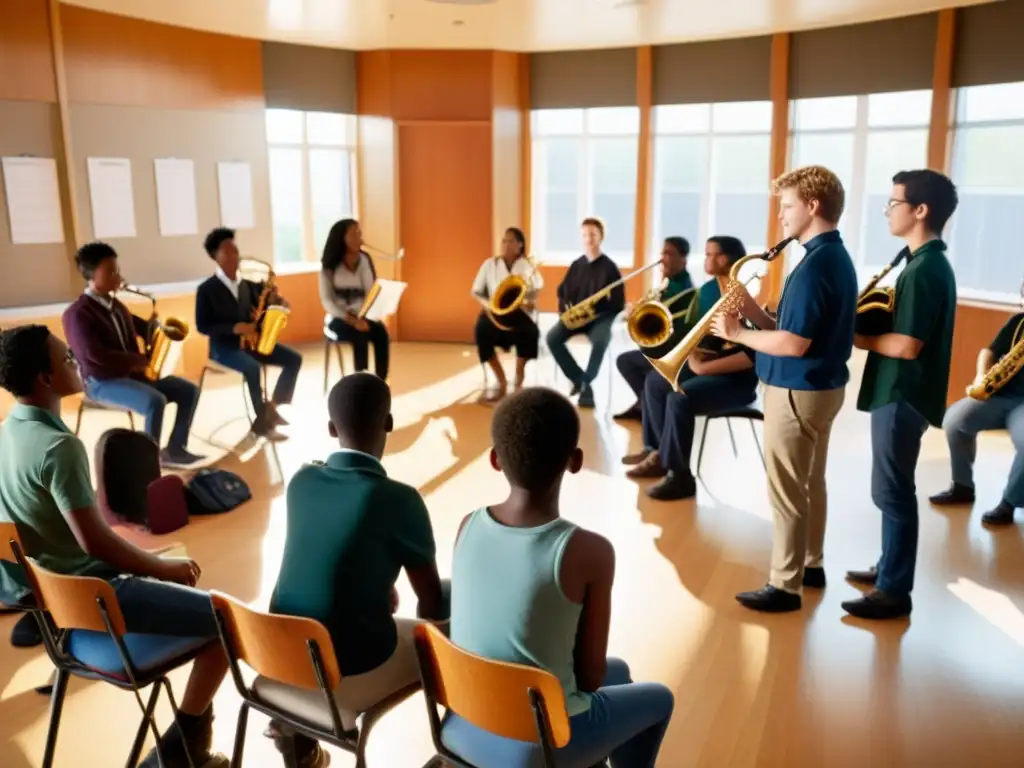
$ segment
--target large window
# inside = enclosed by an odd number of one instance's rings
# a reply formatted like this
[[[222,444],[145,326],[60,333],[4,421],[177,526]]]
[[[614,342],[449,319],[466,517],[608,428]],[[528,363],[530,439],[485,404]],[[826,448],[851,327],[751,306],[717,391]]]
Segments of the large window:
[[[824,165],[836,173],[842,182],[846,193],[846,205],[839,227],[846,245],[857,266],[862,280],[866,280],[899,252],[905,244],[889,234],[884,208],[891,194],[892,178],[897,171],[926,167],[931,102],[931,90],[794,100],[792,104],[790,169],[812,164]],[[793,269],[799,258],[786,258],[787,269]]]
[[[1024,270],[1024,261],[1018,248],[1019,228],[1024,216],[1024,83],[964,87],[958,90],[956,116],[953,132],[952,177],[958,188],[959,204],[947,236],[950,244],[949,255],[955,270],[959,293],[963,296],[1016,303]]]
[[[354,171],[355,118],[351,115],[271,109],[265,113],[269,151],[270,190],[274,236],[274,259],[277,264],[299,263],[318,260],[330,228],[338,219],[355,216]]]
[[[742,240],[748,253],[763,251],[769,216],[770,148],[772,106],[770,101],[659,106],[654,109],[654,181],[651,258],[655,258],[665,236],[681,235],[690,242],[693,253],[701,254],[705,240],[712,235],[732,235]],[[698,282],[701,276],[690,270]]]
[[[639,109],[635,107],[535,110],[532,114],[532,219],[532,248],[542,263],[567,264],[581,254],[580,223],[584,217],[596,216],[604,222],[606,229],[603,251],[622,266],[632,265],[634,245],[639,121]]]

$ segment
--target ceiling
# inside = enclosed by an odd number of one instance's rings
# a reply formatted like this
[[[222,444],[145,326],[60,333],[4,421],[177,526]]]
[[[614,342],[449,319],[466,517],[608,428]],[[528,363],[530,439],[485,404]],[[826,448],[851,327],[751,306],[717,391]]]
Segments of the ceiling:
[[[176,25],[252,38],[351,49],[402,48],[466,48],[529,51],[618,47],[757,35],[855,23],[933,11],[946,7],[981,4],[992,0],[760,0],[62,0],[68,4]]]

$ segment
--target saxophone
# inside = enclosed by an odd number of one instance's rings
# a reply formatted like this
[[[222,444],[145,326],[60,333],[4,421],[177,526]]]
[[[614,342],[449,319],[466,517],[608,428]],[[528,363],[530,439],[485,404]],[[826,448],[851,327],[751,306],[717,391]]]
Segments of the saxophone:
[[[275,274],[271,265],[260,260],[245,257],[244,262],[258,264],[268,272],[252,314],[251,322],[257,326],[257,330],[254,334],[242,337],[241,342],[242,349],[262,355],[269,355],[275,348],[281,333],[288,323],[289,310],[282,306],[269,303],[276,290]]]
[[[967,389],[967,395],[973,399],[981,401],[986,401],[998,391],[1024,367],[1024,319],[1023,317],[1014,333],[1014,342],[1009,351],[989,369],[978,383],[970,385]]]

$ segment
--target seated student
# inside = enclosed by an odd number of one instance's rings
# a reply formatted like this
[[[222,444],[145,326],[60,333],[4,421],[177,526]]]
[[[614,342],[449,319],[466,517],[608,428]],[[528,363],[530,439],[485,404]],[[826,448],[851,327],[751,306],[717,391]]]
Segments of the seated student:
[[[647,378],[645,385],[643,424],[643,448],[641,452],[624,457],[623,464],[635,465],[626,475],[631,478],[664,478],[661,482],[647,489],[647,495],[658,500],[676,500],[690,498],[696,495],[696,482],[689,468],[695,428],[695,417],[727,409],[748,405],[755,400],[758,380],[753,368],[753,353],[743,348],[734,348],[721,357],[705,357],[704,350],[698,349],[683,367],[679,376],[682,392],[676,392],[665,378],[656,372]]]
[[[684,237],[673,236],[665,239],[661,254],[662,275],[667,282],[659,297],[659,301],[666,302],[681,293],[694,287],[687,269],[687,260],[690,249],[688,241]],[[616,360],[616,365],[623,378],[633,391],[637,399],[635,403],[623,412],[614,416],[615,419],[634,420],[641,418],[644,383],[646,376],[653,371],[644,349],[635,349],[620,354]],[[674,314],[684,309],[689,301],[695,297],[682,298],[669,305],[669,310]],[[674,329],[677,333],[685,326],[686,316],[673,320]],[[627,306],[627,316],[632,308]]]
[[[147,357],[139,352],[138,337],[146,338],[150,322],[132,314],[114,295],[123,283],[115,250],[106,243],[94,242],[85,245],[76,253],[76,265],[88,284],[84,293],[65,310],[62,319],[65,336],[79,363],[87,394],[94,401],[127,408],[145,416],[147,433],[159,444],[161,440],[164,411],[169,402],[177,405],[176,420],[167,446],[161,453],[161,463],[169,467],[187,466],[201,461],[203,457],[189,453],[186,448],[199,396],[198,386],[178,376],[167,376],[152,382],[143,375],[148,363]]]
[[[305,466],[294,475],[287,489],[287,531],[281,568],[269,609],[274,613],[315,618],[330,632],[343,678],[335,694],[347,728],[354,727],[354,715],[420,679],[413,637],[414,620],[392,617],[398,601],[394,586],[404,568],[419,600],[418,616],[440,622],[448,616],[435,559],[435,544],[428,512],[416,489],[389,478],[380,462],[392,424],[390,388],[380,377],[364,372],[343,377],[329,394],[330,434],[338,439],[340,449],[324,462]],[[296,746],[301,768],[325,765],[317,742],[296,734]],[[317,702],[319,693],[285,688],[284,693],[298,701]],[[262,691],[264,696],[283,689],[273,683]],[[276,730],[288,736],[288,730],[275,723]]]
[[[244,375],[256,416],[253,433],[277,441],[285,438],[275,428],[288,423],[278,414],[277,406],[291,402],[302,361],[300,353],[280,344],[267,356],[242,348],[242,337],[258,333],[258,325],[253,323],[253,312],[257,305],[263,285],[238,277],[240,257],[233,230],[218,227],[208,234],[204,243],[206,253],[218,264],[216,273],[198,286],[196,300],[196,325],[198,332],[209,337],[210,359]],[[282,369],[270,401],[264,402],[261,380],[261,364],[276,366]],[[275,293],[268,303],[287,306],[286,302]]]
[[[632,682],[626,662],[606,657],[615,561],[613,546],[604,538],[560,518],[559,497],[563,474],[579,472],[583,457],[578,445],[580,422],[577,412],[564,396],[547,388],[531,388],[515,393],[498,406],[492,424],[491,466],[504,473],[511,487],[506,501],[476,510],[461,522],[453,559],[451,640],[461,648],[485,658],[546,669],[562,682],[571,729],[571,742],[555,754],[558,766],[589,768],[611,756],[611,766],[653,766],[674,707],[673,693],[662,684]],[[442,738],[447,748],[474,765],[521,768],[538,764],[540,746],[502,738],[484,731],[453,714],[443,724]]]
[[[359,313],[367,296],[377,279],[375,266],[369,254],[363,251],[363,239],[359,223],[353,219],[344,219],[335,223],[329,232],[322,255],[319,287],[321,302],[330,319],[329,328],[339,339],[352,344],[354,367],[357,372],[367,370],[369,365],[368,347],[371,343],[374,349],[375,371],[380,378],[387,380],[389,369],[389,356],[390,340],[385,323],[360,317]]]
[[[610,290],[609,295],[597,301],[594,308],[597,317],[580,328],[568,328],[559,320],[549,330],[546,337],[548,347],[559,368],[572,384],[571,395],[579,394],[578,406],[592,409],[595,404],[591,384],[596,378],[611,340],[612,324],[615,318],[625,307],[624,287],[620,284]],[[560,313],[596,294],[622,277],[616,263],[601,251],[601,245],[604,235],[604,224],[596,218],[586,218],[581,225],[581,236],[585,252],[571,264],[557,290],[558,302]],[[569,338],[582,333],[588,337],[591,347],[586,371],[582,370],[567,347]]]
[[[158,557],[136,548],[111,530],[96,507],[85,445],[66,428],[60,417],[61,399],[83,391],[74,356],[63,342],[42,325],[28,325],[0,332],[0,385],[18,400],[0,429],[0,522],[15,522],[26,553],[43,567],[58,573],[102,578],[111,581],[130,633],[218,639],[211,601],[206,593],[193,588],[201,573],[198,565],[190,559]],[[196,659],[180,704],[181,718],[160,737],[166,768],[184,768],[190,755],[194,768],[220,768],[229,764],[223,755],[210,753],[212,733],[212,700],[229,666],[220,644],[214,641]],[[16,565],[0,561],[0,593],[20,599],[26,591],[24,572]],[[142,764],[142,768],[156,768],[160,764],[154,748]]]

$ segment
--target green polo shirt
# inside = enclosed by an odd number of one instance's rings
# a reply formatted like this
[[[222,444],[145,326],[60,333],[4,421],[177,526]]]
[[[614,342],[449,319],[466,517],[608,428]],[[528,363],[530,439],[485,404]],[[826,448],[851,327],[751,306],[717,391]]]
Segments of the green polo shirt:
[[[940,427],[945,413],[956,306],[956,285],[953,271],[945,255],[946,244],[937,238],[925,244],[909,256],[907,265],[896,281],[893,332],[913,337],[923,343],[920,353],[915,360],[903,360],[886,357],[874,352],[868,354],[858,399],[858,410],[872,411],[895,402],[905,402],[911,405],[934,426]]]
[[[1015,341],[1020,342],[1024,337],[1024,313],[1018,313],[1008,320],[993,340],[989,348],[997,362],[1011,351]],[[1005,383],[1002,387],[993,393],[993,397],[1024,398],[1024,371],[1019,371]]]
[[[281,569],[270,605],[271,612],[313,618],[328,628],[343,675],[355,675],[377,668],[393,654],[397,644],[396,626],[390,609],[390,594],[402,568],[409,570],[427,566],[435,561],[435,545],[430,519],[422,498],[414,488],[389,478],[377,458],[355,451],[340,451],[330,456],[325,464],[306,465],[295,474],[287,488],[287,530]]]
[[[14,406],[0,428],[0,521],[15,523],[26,555],[34,558],[46,569],[63,574],[113,577],[117,573],[110,566],[85,554],[64,517],[71,511],[96,506],[87,453],[82,443],[59,418],[40,408],[18,404]],[[18,599],[26,593],[26,582],[19,566],[4,562],[0,566],[0,593],[8,599]]]

